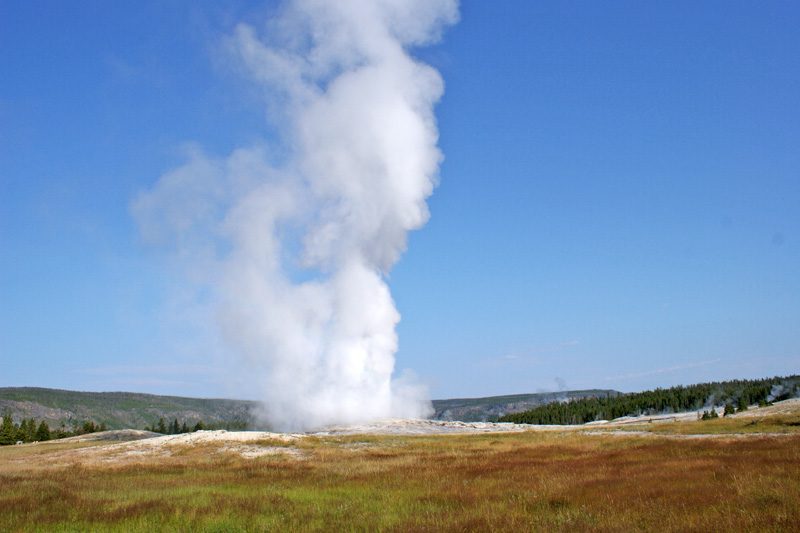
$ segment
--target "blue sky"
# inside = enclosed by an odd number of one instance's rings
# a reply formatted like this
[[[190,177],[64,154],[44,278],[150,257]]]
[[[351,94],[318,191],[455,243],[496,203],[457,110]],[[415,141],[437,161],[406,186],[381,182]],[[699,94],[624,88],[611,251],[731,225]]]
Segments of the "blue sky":
[[[447,88],[436,109],[443,160],[439,186],[429,200],[430,222],[410,235],[408,249],[387,281],[401,316],[397,369],[412,368],[438,398],[483,396],[562,389],[603,388],[631,391],[704,381],[792,374],[800,368],[800,12],[796,3],[694,2],[464,2],[459,22],[445,31],[442,43],[413,52],[440,71]],[[0,386],[35,386],[87,390],[126,390],[180,395],[237,397],[235,364],[218,336],[182,305],[179,275],[160,254],[143,243],[129,208],[134,198],[181,164],[191,143],[223,158],[240,146],[277,142],[258,93],[225,60],[221,43],[239,21],[258,25],[276,6],[259,2],[144,2],[136,3],[3,2],[0,16]]]

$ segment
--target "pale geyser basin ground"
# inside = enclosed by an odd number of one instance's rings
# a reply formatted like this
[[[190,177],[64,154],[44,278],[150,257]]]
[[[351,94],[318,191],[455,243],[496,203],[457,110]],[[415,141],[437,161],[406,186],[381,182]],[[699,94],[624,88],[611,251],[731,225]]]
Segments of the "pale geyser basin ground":
[[[430,436],[522,432],[572,432],[581,431],[588,435],[595,434],[641,435],[657,438],[749,437],[757,434],[725,434],[661,435],[653,433],[627,430],[627,426],[651,422],[657,424],[698,420],[700,411],[682,413],[620,418],[610,421],[601,421],[580,425],[534,425],[505,423],[422,420],[390,420],[357,426],[333,427],[307,433],[283,433],[259,431],[237,431],[213,430],[175,435],[166,435],[134,429],[108,431],[42,443],[20,444],[17,448],[41,448],[41,453],[36,453],[39,466],[54,466],[79,463],[112,464],[180,455],[195,448],[208,455],[233,454],[246,458],[281,455],[287,458],[301,458],[307,454],[302,445],[305,439],[376,435],[387,436]],[[732,417],[737,418],[752,418],[793,413],[800,409],[800,399],[788,399],[767,407],[753,407]],[[348,446],[359,447],[359,442],[348,442]]]

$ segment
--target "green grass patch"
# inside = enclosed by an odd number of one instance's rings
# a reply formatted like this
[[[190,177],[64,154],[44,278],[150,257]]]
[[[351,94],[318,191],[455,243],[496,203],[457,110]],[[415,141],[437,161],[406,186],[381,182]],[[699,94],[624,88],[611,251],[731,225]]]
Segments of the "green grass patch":
[[[299,458],[286,455],[248,459],[202,446],[185,454],[142,459],[129,463],[44,464],[33,455],[16,454],[13,468],[0,458],[0,531],[581,531],[800,531],[800,435],[758,436],[706,439],[660,439],[613,435],[589,435],[574,431],[562,433],[542,432],[416,437],[363,435],[301,439],[289,444],[305,452]],[[274,446],[269,438],[261,446]]]

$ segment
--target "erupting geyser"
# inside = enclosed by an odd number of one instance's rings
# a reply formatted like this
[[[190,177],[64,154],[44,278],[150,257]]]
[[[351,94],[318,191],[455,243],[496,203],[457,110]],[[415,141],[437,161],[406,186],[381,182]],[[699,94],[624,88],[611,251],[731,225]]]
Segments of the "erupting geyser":
[[[410,56],[407,49],[436,41],[443,27],[458,19],[455,0],[361,0],[345,1],[300,0],[290,3],[263,31],[240,24],[227,42],[230,55],[265,92],[270,121],[282,138],[281,149],[243,148],[220,160],[193,147],[184,166],[163,175],[151,190],[141,194],[131,205],[145,239],[169,247],[195,281],[209,288],[223,336],[242,357],[242,366],[262,390],[269,423],[280,430],[302,430],[333,424],[359,423],[393,417],[422,417],[430,412],[426,389],[410,380],[393,379],[399,316],[384,278],[405,250],[408,231],[422,227],[429,217],[426,202],[436,183],[441,156],[433,108],[444,88],[437,71]]]

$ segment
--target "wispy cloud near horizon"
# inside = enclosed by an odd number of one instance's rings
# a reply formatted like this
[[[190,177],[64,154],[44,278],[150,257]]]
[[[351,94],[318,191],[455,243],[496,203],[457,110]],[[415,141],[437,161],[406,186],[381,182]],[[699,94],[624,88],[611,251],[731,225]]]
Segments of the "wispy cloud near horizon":
[[[540,356],[544,354],[551,354],[566,351],[580,344],[578,340],[562,341],[555,344],[519,350],[513,350],[503,355],[490,357],[477,362],[475,366],[484,367],[499,367],[507,365],[543,365],[549,362],[546,358]]]
[[[162,365],[114,365],[71,369],[66,372],[74,377],[71,382],[85,390],[102,391],[140,392],[154,394],[174,395],[175,390],[190,392],[193,397],[207,397],[209,389],[216,389],[215,385],[219,375],[223,373],[224,369],[207,365],[189,364],[164,364]],[[233,397],[229,394],[212,394],[216,397]]]
[[[73,369],[70,373],[89,375],[105,376],[112,375],[128,375],[132,376],[145,374],[154,375],[166,375],[170,376],[181,375],[213,375],[219,372],[219,368],[203,365],[182,365],[177,364],[173,365],[116,365],[86,368]]]
[[[539,354],[558,352],[580,344],[578,340],[570,340],[551,345],[540,347],[535,347],[523,350],[514,350],[507,354],[493,359],[507,360],[509,361],[525,359],[530,359]]]
[[[655,369],[622,375],[602,378],[603,381],[610,381],[634,379],[650,376],[674,372],[700,367],[707,366],[712,364],[721,362],[722,358],[716,358],[718,359],[690,363]]]

